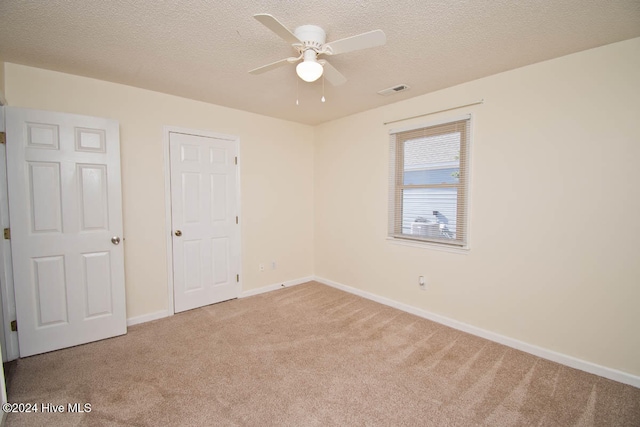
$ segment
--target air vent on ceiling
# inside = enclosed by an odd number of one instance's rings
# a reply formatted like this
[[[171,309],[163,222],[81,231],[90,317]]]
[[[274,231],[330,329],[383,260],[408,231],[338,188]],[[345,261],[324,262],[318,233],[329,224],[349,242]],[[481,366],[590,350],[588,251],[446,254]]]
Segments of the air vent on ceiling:
[[[377,93],[381,95],[386,96],[396,93],[408,90],[410,86],[402,84],[401,85],[397,85],[393,87],[382,90],[377,92]]]

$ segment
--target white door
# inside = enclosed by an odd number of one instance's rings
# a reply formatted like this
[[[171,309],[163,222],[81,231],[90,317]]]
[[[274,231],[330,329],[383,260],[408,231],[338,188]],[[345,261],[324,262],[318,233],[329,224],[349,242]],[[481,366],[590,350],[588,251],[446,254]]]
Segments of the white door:
[[[91,117],[6,107],[8,178],[12,255],[20,353],[22,357],[94,341],[126,333],[126,319],[122,225],[119,138],[119,124],[115,121]]]
[[[239,293],[238,281],[240,250],[240,236],[237,215],[237,140],[193,135],[171,132],[169,136],[171,172],[171,193],[173,248],[174,294],[174,311],[179,312],[238,297]]]

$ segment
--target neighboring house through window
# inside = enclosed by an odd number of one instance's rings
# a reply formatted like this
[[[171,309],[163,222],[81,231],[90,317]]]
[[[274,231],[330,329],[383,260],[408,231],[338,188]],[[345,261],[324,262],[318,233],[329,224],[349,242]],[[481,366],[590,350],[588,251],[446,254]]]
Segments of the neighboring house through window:
[[[390,187],[389,236],[396,239],[405,239],[459,247],[467,247],[468,158],[470,117],[458,120],[408,129],[391,131],[390,144]]]

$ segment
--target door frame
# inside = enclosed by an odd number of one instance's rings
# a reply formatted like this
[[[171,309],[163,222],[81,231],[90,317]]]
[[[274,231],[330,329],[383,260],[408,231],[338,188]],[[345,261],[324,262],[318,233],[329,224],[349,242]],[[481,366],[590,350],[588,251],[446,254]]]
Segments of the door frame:
[[[17,319],[13,277],[13,270],[11,254],[11,241],[2,239],[0,243],[0,291],[2,303],[0,312],[2,317],[0,321],[2,328],[1,341],[3,357],[3,362],[11,361],[19,358],[19,353],[18,336],[17,332],[11,331],[10,322]],[[6,150],[6,144],[0,147],[0,228],[10,228],[9,219]],[[2,105],[2,99],[0,99],[0,131],[5,132],[5,128],[4,105]]]
[[[2,330],[0,336],[0,351],[2,355],[0,362],[16,360],[19,356],[17,332],[12,332],[9,328],[11,316],[15,321],[15,299],[13,295],[14,290],[10,240],[3,240],[0,246],[0,328]],[[2,228],[8,227],[8,199],[6,149],[6,144],[1,148],[0,171],[0,211],[0,220]],[[0,403],[4,406],[8,401],[4,369],[0,369]],[[0,91],[0,132],[6,132],[5,123],[4,108],[6,101]],[[0,425],[4,427],[7,415],[4,411],[0,417]],[[11,307],[14,314],[9,313]]]
[[[163,126],[163,135],[164,167],[165,193],[165,229],[167,260],[167,281],[168,303],[167,313],[170,316],[175,314],[174,300],[173,241],[172,214],[171,173],[170,148],[170,133],[178,133],[202,137],[206,137],[226,140],[236,142],[238,163],[236,170],[236,192],[235,192],[239,222],[239,231],[238,235],[240,252],[240,256],[238,262],[239,273],[238,290],[239,297],[243,288],[242,283],[242,229],[240,168],[241,164],[240,159],[240,140],[237,136],[219,133],[210,131],[171,126]]]

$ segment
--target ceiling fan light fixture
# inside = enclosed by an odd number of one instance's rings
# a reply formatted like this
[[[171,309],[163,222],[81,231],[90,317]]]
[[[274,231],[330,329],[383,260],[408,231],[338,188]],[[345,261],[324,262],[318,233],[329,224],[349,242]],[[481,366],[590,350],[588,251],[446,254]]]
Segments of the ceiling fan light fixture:
[[[300,79],[306,82],[314,82],[323,76],[331,85],[338,86],[345,83],[347,79],[325,59],[318,60],[318,55],[336,55],[383,45],[386,43],[386,36],[382,30],[375,30],[326,43],[326,33],[324,29],[316,25],[300,25],[293,32],[285,26],[273,16],[265,13],[255,14],[254,18],[285,41],[289,42],[300,56],[287,58],[250,70],[249,74],[259,74],[289,64],[295,63],[302,59],[303,63],[297,63],[296,72]]]
[[[323,72],[323,68],[321,64],[314,60],[306,60],[296,65],[296,72],[299,77],[303,80],[307,82],[314,82],[322,76]]]

